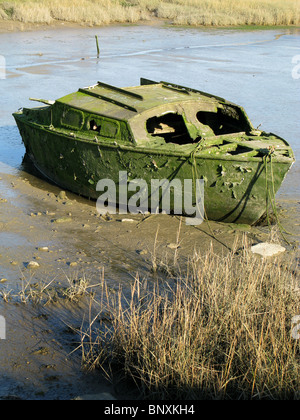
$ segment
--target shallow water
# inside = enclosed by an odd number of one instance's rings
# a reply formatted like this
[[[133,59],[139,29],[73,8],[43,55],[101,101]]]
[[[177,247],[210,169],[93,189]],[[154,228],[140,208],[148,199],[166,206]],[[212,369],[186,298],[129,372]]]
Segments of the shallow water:
[[[271,131],[285,138],[292,146],[299,162],[300,154],[300,79],[292,78],[293,58],[300,54],[300,31],[295,29],[260,30],[253,31],[239,30],[177,28],[145,26],[118,26],[114,27],[66,29],[0,34],[0,56],[5,57],[5,79],[0,79],[0,172],[3,178],[0,183],[0,196],[8,200],[0,209],[0,278],[8,279],[1,287],[17,289],[21,287],[20,277],[28,276],[25,263],[35,258],[41,266],[38,272],[32,274],[33,282],[44,278],[61,280],[70,273],[70,262],[77,261],[79,268],[100,276],[103,266],[110,288],[117,290],[120,283],[128,289],[138,271],[142,276],[149,272],[155,235],[158,228],[164,253],[167,248],[165,244],[176,242],[178,220],[161,214],[152,221],[131,224],[121,223],[117,220],[107,223],[96,218],[94,204],[68,193],[69,200],[66,204],[56,201],[57,188],[34,175],[23,160],[25,150],[11,113],[22,107],[35,105],[28,97],[56,99],[81,87],[95,84],[98,80],[119,86],[138,85],[140,77],[159,81],[164,80],[206,91],[242,105],[246,110],[254,126],[266,131]],[[25,398],[68,398],[82,392],[92,393],[96,383],[85,378],[79,380],[80,361],[69,358],[64,322],[80,324],[83,308],[71,307],[25,309],[0,303],[0,312],[8,321],[8,336],[6,342],[0,341],[0,395],[15,394]],[[300,165],[296,162],[282,185],[278,197],[290,208],[291,224],[296,239],[300,238],[299,207],[300,187],[299,183]],[[211,240],[210,231],[200,237],[200,230],[182,229],[182,250],[186,245],[187,253],[195,246],[205,248]],[[30,356],[31,350],[45,344],[51,349],[48,364],[56,363],[56,378],[49,382],[49,374],[44,373],[45,360]],[[234,229],[217,226],[215,233],[223,229],[218,243],[224,251],[234,239]],[[57,218],[72,212],[73,223],[69,225],[53,225],[50,213],[55,212]],[[100,58],[96,57],[95,35],[99,36]],[[37,325],[35,320],[41,313],[49,318]],[[49,253],[39,253],[36,249],[45,245],[49,246]],[[97,378],[98,388],[108,391],[109,387]],[[64,349],[59,351],[51,344],[59,341]],[[46,339],[44,333],[50,325],[53,330]],[[11,265],[12,260],[16,260],[17,265]]]

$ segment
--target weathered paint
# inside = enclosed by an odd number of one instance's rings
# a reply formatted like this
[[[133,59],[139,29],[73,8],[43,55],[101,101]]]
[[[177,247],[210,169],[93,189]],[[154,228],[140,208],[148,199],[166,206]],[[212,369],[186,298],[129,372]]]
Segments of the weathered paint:
[[[267,190],[277,192],[286,174],[294,161],[294,155],[286,141],[273,134],[255,131],[242,108],[223,99],[201,92],[165,83],[155,83],[130,88],[121,89],[102,84],[86,88],[58,100],[52,105],[35,109],[26,109],[14,114],[27,152],[36,166],[43,174],[62,187],[84,196],[97,199],[100,194],[95,190],[99,179],[108,178],[118,183],[119,171],[126,171],[131,179],[143,178],[150,187],[151,179],[193,179],[196,175],[205,180],[205,210],[208,218],[228,222],[255,223],[266,209]]]

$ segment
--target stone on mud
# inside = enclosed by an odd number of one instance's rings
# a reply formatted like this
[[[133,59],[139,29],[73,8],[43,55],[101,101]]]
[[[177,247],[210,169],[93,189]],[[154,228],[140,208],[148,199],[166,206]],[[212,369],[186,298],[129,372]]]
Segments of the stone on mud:
[[[79,264],[76,262],[70,262],[69,265],[71,267],[75,267]]]
[[[39,250],[37,251],[48,252],[49,250],[49,248],[45,246],[40,247],[36,248]]]
[[[57,198],[64,201],[67,200],[67,196],[65,191],[60,191],[60,192],[57,196]]]
[[[39,268],[40,266],[37,262],[33,261],[31,261],[27,264],[27,268],[32,269]]]
[[[180,248],[179,244],[175,243],[170,243],[166,246],[171,249],[176,249]]]
[[[253,246],[251,248],[252,253],[258,254],[264,257],[269,257],[277,255],[285,251],[287,249],[280,245],[271,243],[263,242],[265,243],[260,243]]]
[[[72,218],[70,217],[62,217],[60,218],[54,219],[53,218],[52,223],[60,224],[58,223],[67,223],[72,222]]]

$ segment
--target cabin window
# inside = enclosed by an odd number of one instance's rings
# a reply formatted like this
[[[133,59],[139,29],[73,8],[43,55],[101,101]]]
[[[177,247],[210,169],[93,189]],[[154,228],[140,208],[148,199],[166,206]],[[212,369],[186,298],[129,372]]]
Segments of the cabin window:
[[[177,114],[173,113],[169,113],[158,117],[153,117],[147,120],[146,125],[147,132],[153,136],[163,137],[166,142],[170,142],[178,144],[182,144],[191,143],[192,141],[184,121],[182,115]]]
[[[95,120],[91,120],[89,123],[89,129],[93,131],[95,131],[99,133],[100,133],[101,125],[98,124]]]
[[[245,119],[235,108],[227,106],[223,108],[218,108],[216,112],[203,111],[199,111],[196,116],[199,122],[210,127],[213,131],[215,135],[219,135],[239,132],[248,130],[249,126]]]
[[[105,119],[95,118],[88,121],[88,129],[95,132],[104,137],[114,138],[117,136],[119,125],[118,127],[118,123],[107,120]]]
[[[118,124],[107,120],[103,120],[103,121],[100,134],[106,137],[114,138],[117,134],[118,130]]]
[[[78,110],[70,109],[68,109],[63,113],[61,121],[61,124],[69,128],[74,128],[81,129],[83,125],[84,121],[84,116],[82,112]]]

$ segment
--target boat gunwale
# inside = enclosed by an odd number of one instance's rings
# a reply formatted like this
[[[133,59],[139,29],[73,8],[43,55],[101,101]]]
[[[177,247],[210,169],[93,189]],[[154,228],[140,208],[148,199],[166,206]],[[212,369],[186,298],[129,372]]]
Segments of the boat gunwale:
[[[199,146],[200,142],[194,144],[194,150],[188,152],[184,152],[172,150],[163,150],[160,148],[154,148],[141,146],[134,142],[130,144],[121,144],[116,142],[116,140],[111,140],[108,142],[101,141],[101,137],[97,137],[97,141],[86,137],[83,137],[82,134],[75,130],[76,136],[63,132],[67,130],[61,127],[59,132],[56,127],[38,124],[34,122],[27,120],[24,114],[17,112],[12,115],[21,122],[30,126],[35,129],[48,132],[50,134],[55,134],[63,137],[69,140],[73,140],[87,143],[91,145],[100,147],[101,146],[113,149],[143,153],[190,159],[192,154],[196,158],[202,159],[217,160],[240,162],[259,162],[264,163],[264,159],[268,156],[267,152],[264,156],[246,156],[242,154],[238,154],[234,155],[230,154],[209,154],[209,148],[196,150]],[[286,150],[292,153],[292,156],[279,156],[275,154],[272,154],[272,162],[292,165],[295,161],[294,153],[289,145]],[[22,114],[25,118],[18,118]]]

